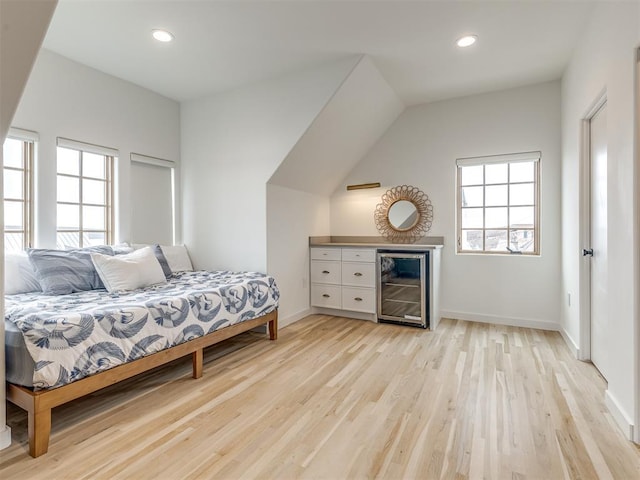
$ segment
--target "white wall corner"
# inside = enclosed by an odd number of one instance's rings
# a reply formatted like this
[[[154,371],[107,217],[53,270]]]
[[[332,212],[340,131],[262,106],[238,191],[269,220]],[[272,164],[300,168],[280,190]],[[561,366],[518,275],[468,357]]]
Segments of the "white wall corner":
[[[312,312],[310,308],[305,309],[288,316],[284,318],[278,319],[278,329],[283,328],[296,322],[310,315]]]
[[[11,428],[5,425],[1,431],[0,429],[0,450],[4,449],[10,446],[11,444]]]
[[[585,360],[580,357],[580,350],[576,343],[566,330],[565,328],[560,328],[559,330],[562,337],[575,358],[581,360]]]
[[[634,441],[634,433],[635,427],[631,419],[624,411],[609,389],[605,390],[605,404],[617,424],[620,428],[626,439],[630,441]]]
[[[500,316],[463,312],[441,310],[441,318],[448,318],[452,319],[477,322],[528,328],[552,331],[556,331],[560,330],[559,323],[546,320]]]

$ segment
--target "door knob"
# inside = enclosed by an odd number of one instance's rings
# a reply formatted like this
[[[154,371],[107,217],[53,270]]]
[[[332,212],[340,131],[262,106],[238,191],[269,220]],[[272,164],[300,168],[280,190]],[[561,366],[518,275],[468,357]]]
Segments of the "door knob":
[[[582,251],[582,255],[585,256],[589,256],[593,257],[594,251],[593,253],[593,249],[583,249]]]

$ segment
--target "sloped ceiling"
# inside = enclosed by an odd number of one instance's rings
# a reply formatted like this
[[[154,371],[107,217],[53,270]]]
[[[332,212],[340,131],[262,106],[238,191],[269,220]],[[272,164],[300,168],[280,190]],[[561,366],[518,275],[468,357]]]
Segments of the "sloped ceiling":
[[[371,60],[363,55],[353,69],[287,156],[270,179],[269,183],[321,195],[331,195],[345,177],[388,128],[403,110],[404,105],[382,76]]]
[[[2,65],[0,72],[0,134],[4,140],[24,88],[56,7],[57,0],[33,0],[31,1],[0,1],[0,57]]]

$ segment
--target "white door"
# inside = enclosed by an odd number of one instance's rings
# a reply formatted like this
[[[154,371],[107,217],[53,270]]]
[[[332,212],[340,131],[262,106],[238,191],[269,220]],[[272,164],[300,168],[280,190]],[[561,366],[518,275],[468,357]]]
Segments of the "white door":
[[[608,378],[609,366],[607,360],[608,317],[607,264],[607,116],[606,102],[590,120],[590,230],[592,255],[590,272],[591,294],[591,360],[605,378]]]

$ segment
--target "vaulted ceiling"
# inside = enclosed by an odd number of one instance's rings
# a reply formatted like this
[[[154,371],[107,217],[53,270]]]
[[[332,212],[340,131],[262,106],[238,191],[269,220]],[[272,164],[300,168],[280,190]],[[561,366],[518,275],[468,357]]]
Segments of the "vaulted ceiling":
[[[464,2],[450,1],[313,1],[119,0],[60,0],[43,47],[77,61],[180,101],[198,98],[356,54],[368,55],[387,82],[406,105],[417,104],[556,79],[560,77],[592,10],[593,1],[530,1],[490,2],[479,0]],[[167,44],[157,43],[150,35],[153,28],[170,29],[176,40]],[[455,45],[456,38],[469,33],[478,34],[479,42],[463,51]]]

